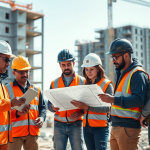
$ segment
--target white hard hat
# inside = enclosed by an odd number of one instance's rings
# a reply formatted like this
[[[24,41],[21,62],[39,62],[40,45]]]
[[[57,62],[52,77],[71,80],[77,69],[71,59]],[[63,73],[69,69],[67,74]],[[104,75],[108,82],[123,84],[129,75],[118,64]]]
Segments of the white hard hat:
[[[12,57],[16,57],[16,56],[12,54],[12,51],[10,46],[6,41],[0,40],[0,53],[11,56]]]
[[[90,53],[84,58],[83,63],[81,66],[82,67],[90,67],[98,65],[102,65],[101,59],[100,58],[97,54],[93,53]]]

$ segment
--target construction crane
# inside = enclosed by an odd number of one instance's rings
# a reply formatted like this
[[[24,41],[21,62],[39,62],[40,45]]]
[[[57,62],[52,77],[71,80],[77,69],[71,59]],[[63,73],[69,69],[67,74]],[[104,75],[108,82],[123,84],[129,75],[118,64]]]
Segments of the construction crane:
[[[117,0],[108,0],[108,47],[109,47],[111,43],[114,39],[114,35],[113,22],[113,12],[112,7],[113,9],[112,4],[113,2],[117,2]],[[150,7],[150,2],[149,2],[142,0],[122,0],[125,1],[136,4],[145,6]],[[112,81],[114,81],[114,71],[113,67],[114,68],[112,63],[109,59],[109,76]]]
[[[112,4],[113,2],[117,2],[117,0],[108,0],[108,29],[111,29],[113,26],[112,12]],[[122,0],[124,1],[136,4],[145,6],[150,7],[150,2],[141,0]]]
[[[0,2],[6,3],[11,5],[9,6],[11,6],[13,11],[16,10],[16,6],[25,8],[29,10],[32,10],[32,4],[22,5],[15,3],[15,1],[9,0],[0,0]]]

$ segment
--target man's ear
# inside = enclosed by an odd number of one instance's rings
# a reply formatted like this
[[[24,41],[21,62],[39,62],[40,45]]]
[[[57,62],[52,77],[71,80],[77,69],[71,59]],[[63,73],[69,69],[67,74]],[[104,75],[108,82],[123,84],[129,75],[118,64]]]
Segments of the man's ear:
[[[15,71],[12,72],[15,77]]]
[[[75,64],[75,62],[73,62],[73,67]]]
[[[128,58],[129,56],[128,52],[127,54],[126,52],[124,55],[125,58]]]

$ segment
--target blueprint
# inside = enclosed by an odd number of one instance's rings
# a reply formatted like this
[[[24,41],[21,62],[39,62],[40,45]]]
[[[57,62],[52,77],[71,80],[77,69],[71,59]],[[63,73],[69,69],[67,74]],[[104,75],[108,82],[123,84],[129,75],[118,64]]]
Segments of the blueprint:
[[[97,84],[93,84],[91,85],[84,85],[72,86],[63,88],[59,88],[47,90],[43,91],[44,94],[50,101],[54,106],[54,107],[58,107],[60,108],[59,111],[69,110],[73,109],[77,109],[77,107],[76,107],[70,103],[72,100],[76,100],[84,103],[90,106],[95,107],[106,106],[110,106],[110,104],[108,103],[102,102],[100,98],[99,99],[98,94],[102,94],[103,92],[101,88]]]

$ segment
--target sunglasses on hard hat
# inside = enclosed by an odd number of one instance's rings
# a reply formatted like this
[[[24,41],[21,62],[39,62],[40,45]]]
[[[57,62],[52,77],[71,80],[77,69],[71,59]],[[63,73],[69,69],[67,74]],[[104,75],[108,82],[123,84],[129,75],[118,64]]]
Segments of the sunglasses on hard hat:
[[[0,56],[0,57],[4,58],[5,63],[10,63],[10,61],[12,60],[7,57]]]
[[[16,72],[20,74],[20,75],[24,75],[25,73],[28,74],[32,71],[30,70],[23,71],[13,70]]]

